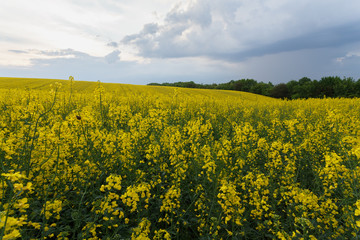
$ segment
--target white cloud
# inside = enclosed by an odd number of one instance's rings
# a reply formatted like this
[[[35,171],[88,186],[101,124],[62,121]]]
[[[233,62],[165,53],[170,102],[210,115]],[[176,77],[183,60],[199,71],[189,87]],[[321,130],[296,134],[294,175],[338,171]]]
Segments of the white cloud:
[[[105,0],[54,0],[50,1],[38,0],[29,1],[25,0],[0,1],[0,64],[11,65],[30,65],[31,59],[29,54],[21,55],[8,51],[12,49],[20,50],[31,49],[44,49],[50,51],[54,49],[65,49],[69,48],[95,56],[101,57],[105,55],[109,49],[108,43],[112,43],[112,49],[122,48],[121,51],[131,50],[130,46],[124,46],[114,45],[118,40],[130,33],[139,31],[142,27],[144,23],[156,20],[156,18],[153,14],[156,10],[158,16],[162,17],[173,3],[172,1],[167,1],[155,0],[150,2],[137,0],[129,1]],[[126,53],[124,57],[128,56],[132,59],[131,53]]]
[[[349,52],[344,56],[336,58],[336,61],[339,63],[344,63],[344,61],[348,60],[348,59],[360,57],[360,51],[356,52]]]

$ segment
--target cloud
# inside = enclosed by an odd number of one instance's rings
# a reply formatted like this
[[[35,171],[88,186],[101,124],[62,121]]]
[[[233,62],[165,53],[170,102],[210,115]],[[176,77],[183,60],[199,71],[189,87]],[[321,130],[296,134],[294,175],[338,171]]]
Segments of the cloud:
[[[197,29],[204,29],[210,26],[212,22],[212,18],[209,4],[205,1],[195,1],[186,6],[179,4],[174,7],[166,16],[164,25],[160,25],[156,23],[149,23],[144,25],[142,30],[137,34],[128,35],[123,38],[122,43],[131,44],[138,46],[141,54],[146,57],[175,57],[180,56],[184,57],[189,56],[193,56],[197,55],[192,53],[194,45],[191,42],[189,38],[197,38]]]
[[[196,0],[176,5],[165,17],[163,24],[153,23],[146,24],[139,33],[125,36],[121,43],[130,44],[137,47],[139,54],[144,57],[173,58],[205,56],[211,58],[221,58],[232,61],[241,61],[250,57],[259,56],[297,50],[340,46],[354,42],[360,41],[360,19],[356,10],[360,7],[360,2],[353,0],[344,4],[334,0],[314,2],[309,0],[290,2],[282,0],[247,0],[241,1],[231,0],[224,2],[220,0],[209,1],[205,0]]]
[[[35,49],[27,51],[37,55],[31,59],[33,64],[43,63],[47,61],[49,59],[55,59],[64,60],[75,59],[80,62],[81,61],[93,61],[100,62],[102,61],[111,64],[116,62],[120,59],[119,54],[122,53],[118,50],[115,50],[108,54],[103,57],[98,57],[89,55],[89,54],[71,49],[48,50],[37,50]]]
[[[358,75],[351,75],[342,69],[338,68],[338,67],[334,60],[343,49],[342,48],[334,50],[330,48],[319,48],[315,49],[311,49],[281,52],[282,53],[276,53],[253,57],[242,61],[242,73],[249,77],[257,80],[266,82],[270,81],[275,84],[292,80],[297,80],[303,77],[309,77],[313,79],[319,79],[324,76],[352,76],[356,77]]]
[[[58,59],[60,61],[70,61],[72,58],[79,62],[102,62],[112,64],[120,60],[119,56],[120,52],[119,50],[115,50],[108,54],[103,57],[93,56],[84,52],[74,50],[74,49],[69,48],[67,49],[41,50],[37,49],[19,50],[16,49],[7,51],[17,54],[21,54],[21,57],[29,60],[29,63],[25,66],[34,66],[46,64],[51,64],[54,60]]]
[[[7,51],[12,52],[18,54],[27,54],[34,55],[38,56],[35,58],[48,57],[54,57],[54,58],[58,57],[62,58],[63,57],[76,57],[78,58],[83,57],[87,57],[90,55],[88,54],[80,51],[76,51],[72,49],[68,48],[68,49],[47,50],[32,49],[24,50],[19,50],[15,49],[9,50]]]
[[[153,59],[149,62],[145,63],[141,63],[134,61],[127,61],[121,60],[113,61],[111,65],[105,57],[97,57],[89,55],[85,57],[75,57],[71,58],[63,57],[49,58],[45,57],[32,59],[32,67],[23,67],[15,66],[10,68],[0,65],[0,70],[3,76],[16,77],[31,77],[44,78],[67,79],[70,75],[75,77],[75,80],[80,80],[110,82],[138,84],[146,84],[152,82],[162,82],[193,81],[207,83],[211,83],[221,81],[225,81],[236,78],[239,74],[238,67],[234,65],[224,64],[223,62],[211,60],[206,61],[200,58],[162,59]],[[120,52],[115,51],[109,54],[113,54],[114,60]]]
[[[113,48],[117,48],[119,46],[117,42],[110,42],[106,45]]]
[[[3,49],[0,60],[0,65],[6,66],[10,66],[29,67],[34,66],[39,59],[55,59],[60,58],[67,59],[74,58],[81,59],[85,59],[91,57],[89,54],[69,48],[65,49],[46,49],[48,50],[40,49]]]
[[[13,53],[20,54],[28,53],[28,51],[20,50],[8,50],[8,51]]]
[[[156,34],[159,29],[159,26],[155,23],[144,24],[143,28],[140,33],[136,34],[130,35],[125,36],[122,41],[123,43],[127,43],[136,42],[137,40],[144,39],[148,37],[152,37],[155,33]]]
[[[352,51],[345,54],[345,55],[341,57],[337,57],[336,60],[336,62],[343,64],[347,61],[352,59],[359,58],[360,58],[360,51],[355,51],[357,52]]]
[[[89,54],[79,51],[74,50],[69,48],[69,49],[51,50],[32,50],[32,52],[37,54],[41,56],[56,57],[54,58],[58,57],[62,58],[65,57],[82,58],[86,58],[90,56]]]
[[[358,22],[354,22],[343,24],[343,25],[326,28],[287,39],[282,39],[273,43],[263,45],[240,52],[237,52],[229,54],[224,54],[220,57],[230,60],[235,61],[241,61],[247,58],[251,57],[260,56],[285,52],[303,50],[323,48],[334,48],[353,43],[360,42],[360,21]]]
[[[120,61],[119,53],[120,55],[120,51],[118,50],[116,50],[112,52],[105,56],[105,60],[109,63],[111,64],[117,62],[119,59]]]
[[[210,4],[206,1],[195,1],[184,7],[180,4],[176,5],[167,15],[165,20],[166,22],[175,24],[182,23],[189,23],[198,25],[204,28],[205,27],[209,27],[212,22],[212,18]]]
[[[319,79],[324,76],[350,76],[356,79],[360,77],[358,70],[359,62],[360,57],[349,57],[357,53],[348,49],[359,49],[360,45],[355,45],[350,47],[340,47],[334,50],[329,48],[324,48],[292,51],[270,54],[263,56],[252,57],[241,62],[230,62],[200,57],[165,58],[155,58],[146,63],[142,63],[131,61],[118,60],[110,64],[105,57],[99,57],[83,54],[77,54],[79,55],[68,59],[67,55],[50,58],[44,55],[40,58],[36,58],[32,59],[32,67],[17,67],[5,68],[0,65],[0,71],[4,76],[41,77],[47,78],[66,79],[70,76],[74,76],[76,80],[81,80],[139,84],[146,84],[152,82],[164,82],[191,81],[202,83],[228,82],[232,79],[251,78],[265,82],[271,81],[275,84],[301,78],[307,76],[313,79]],[[344,56],[348,52],[348,58],[344,59],[344,64],[339,64],[334,60],[340,56]],[[63,52],[71,52],[70,50],[64,49]],[[48,55],[50,51],[45,51]]]
[[[147,1],[143,0],[122,1],[110,0],[56,0],[46,3],[41,0],[34,0],[37,4],[23,0],[0,2],[0,11],[3,21],[0,21],[0,71],[3,76],[23,76],[67,79],[69,75],[74,75],[76,79],[108,81],[141,84],[152,82],[191,81],[207,83],[226,82],[232,79],[253,78],[259,81],[279,83],[305,76],[316,78],[327,75],[334,75],[359,77],[360,19],[358,12],[360,0],[347,0],[346,3],[336,0],[303,0],[299,1],[277,0],[180,0],[176,1],[162,0]]]

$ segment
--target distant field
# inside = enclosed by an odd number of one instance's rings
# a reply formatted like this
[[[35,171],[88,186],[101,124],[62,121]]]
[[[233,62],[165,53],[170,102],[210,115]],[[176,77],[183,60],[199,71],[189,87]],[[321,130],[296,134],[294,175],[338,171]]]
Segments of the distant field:
[[[307,239],[360,239],[360,99],[316,99],[283,101],[243,92],[100,83],[63,80],[0,78],[0,239],[224,239]]]
[[[149,86],[125,84],[107,83],[101,83],[102,87],[107,91],[116,93],[122,95],[128,95],[140,93],[153,94],[173,94],[175,90],[179,92],[180,90],[184,95],[193,96],[205,96],[213,98],[239,98],[244,100],[257,101],[261,100],[272,101],[276,101],[276,100],[265,96],[244,92],[220,90],[196,89],[189,89],[160,86]],[[53,85],[57,82],[62,84],[62,88],[61,91],[70,91],[70,80],[52,79],[28,78],[12,78],[0,77],[0,89],[22,89],[45,90],[51,89],[51,85]],[[73,91],[80,93],[88,93],[93,92],[98,85],[98,82],[82,81],[77,81],[75,80],[73,84]]]

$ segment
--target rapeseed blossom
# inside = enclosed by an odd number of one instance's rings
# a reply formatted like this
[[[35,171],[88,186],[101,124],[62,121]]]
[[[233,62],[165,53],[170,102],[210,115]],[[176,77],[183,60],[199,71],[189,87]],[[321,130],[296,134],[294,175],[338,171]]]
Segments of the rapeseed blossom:
[[[196,89],[177,89],[164,87],[120,85],[116,87],[99,83],[87,85],[70,78],[68,82],[53,85],[52,89],[42,90],[18,89],[0,90],[0,238],[7,239],[206,239],[353,239],[359,238],[360,226],[360,197],[358,191],[360,182],[360,99],[317,99],[282,101],[247,93]]]

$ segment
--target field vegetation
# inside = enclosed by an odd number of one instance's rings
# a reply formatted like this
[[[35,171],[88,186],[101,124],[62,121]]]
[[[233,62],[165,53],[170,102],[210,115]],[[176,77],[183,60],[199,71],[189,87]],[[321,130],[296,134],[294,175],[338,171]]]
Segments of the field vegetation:
[[[313,80],[307,77],[304,77],[298,80],[292,80],[286,83],[281,83],[274,85],[270,82],[266,83],[257,81],[253,79],[248,79],[232,80],[226,83],[215,84],[197,84],[192,81],[188,82],[184,82],[164,83],[160,84],[156,83],[151,83],[148,85],[169,86],[189,88],[216,89],[232,90],[255,93],[266,96],[270,96],[275,98],[290,99],[313,98],[317,98],[332,97],[330,98],[342,97],[351,98],[356,97],[360,98],[360,79],[356,80],[350,77],[326,76],[328,77],[323,77],[319,80]]]
[[[69,81],[32,79],[0,79],[0,239],[358,239],[360,230],[360,99],[337,99],[280,100],[237,91],[172,88],[159,86],[141,86],[79,82],[70,77]]]

